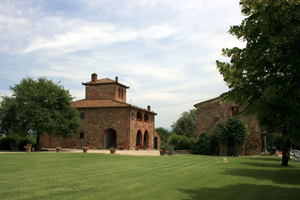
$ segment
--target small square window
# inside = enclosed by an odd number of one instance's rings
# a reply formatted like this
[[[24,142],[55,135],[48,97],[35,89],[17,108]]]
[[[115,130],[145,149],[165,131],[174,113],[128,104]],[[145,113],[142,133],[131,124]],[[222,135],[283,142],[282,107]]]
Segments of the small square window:
[[[84,139],[84,132],[80,132],[80,139]]]
[[[214,123],[218,122],[219,121],[219,117],[214,117]]]
[[[86,113],[82,112],[80,114],[80,119],[85,119],[85,114]]]

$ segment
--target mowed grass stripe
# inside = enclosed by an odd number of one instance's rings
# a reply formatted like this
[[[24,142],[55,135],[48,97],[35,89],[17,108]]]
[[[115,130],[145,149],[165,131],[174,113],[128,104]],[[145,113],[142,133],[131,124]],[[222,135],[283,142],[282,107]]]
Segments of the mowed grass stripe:
[[[280,158],[271,159],[266,157],[248,158],[228,158],[229,163],[221,163],[222,157],[190,155],[182,155],[159,157],[144,157],[97,154],[79,154],[63,153],[59,154],[35,153],[17,155],[12,154],[8,155],[0,154],[0,181],[1,189],[0,193],[1,199],[118,199],[204,199],[241,199],[260,198],[264,196],[263,189],[269,189],[265,193],[276,199],[285,198],[294,199],[295,192],[299,192],[299,179],[295,178],[295,174],[299,176],[300,163],[290,163],[292,167],[286,168],[280,167]],[[289,191],[287,196],[278,195],[274,196],[272,190],[284,192]],[[289,180],[284,179],[286,174]]]

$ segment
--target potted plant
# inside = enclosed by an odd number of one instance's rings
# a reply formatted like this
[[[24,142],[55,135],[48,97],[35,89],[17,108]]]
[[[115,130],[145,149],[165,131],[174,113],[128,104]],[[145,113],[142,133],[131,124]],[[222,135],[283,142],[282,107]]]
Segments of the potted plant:
[[[136,150],[139,150],[140,146],[136,146]]]
[[[89,148],[88,146],[82,146],[83,152],[83,153],[87,153],[87,152]]]
[[[144,150],[147,150],[148,148],[148,146],[146,145],[144,145]]]
[[[32,144],[28,143],[27,144],[27,145],[23,147],[26,149],[26,152],[31,152],[31,148]]]
[[[12,151],[14,151],[16,148],[16,143],[11,143],[9,144]]]
[[[116,148],[112,147],[110,149],[110,153],[113,154],[115,154],[116,150]]]
[[[124,150],[124,146],[123,145],[119,145],[121,146],[118,146],[119,151],[120,150]]]
[[[62,148],[60,147],[56,147],[56,152],[61,152],[61,150]]]

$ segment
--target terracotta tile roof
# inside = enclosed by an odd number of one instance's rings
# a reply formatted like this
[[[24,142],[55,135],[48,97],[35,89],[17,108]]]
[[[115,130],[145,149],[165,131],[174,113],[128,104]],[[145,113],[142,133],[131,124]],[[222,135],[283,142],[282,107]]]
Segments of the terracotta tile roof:
[[[90,82],[92,81],[83,83],[81,84],[85,85],[89,85],[102,84],[110,84],[115,83],[123,86],[127,88],[129,88],[129,87],[118,82],[117,82],[114,80],[107,78],[102,78],[104,79],[99,79],[95,82]]]
[[[72,105],[78,108],[99,108],[116,107],[130,107],[145,111],[156,115],[157,113],[148,110],[143,108],[122,102],[114,100],[80,100],[72,103]]]
[[[195,108],[196,106],[196,108],[206,104],[213,101],[220,101],[220,96],[204,101],[200,102],[194,105]]]

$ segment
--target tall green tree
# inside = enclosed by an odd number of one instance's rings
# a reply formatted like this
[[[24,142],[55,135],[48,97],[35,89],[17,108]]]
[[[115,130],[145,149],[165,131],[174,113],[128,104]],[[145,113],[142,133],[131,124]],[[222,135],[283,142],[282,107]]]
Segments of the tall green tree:
[[[61,86],[43,77],[36,80],[29,78],[24,78],[20,83],[10,88],[13,93],[12,97],[4,96],[1,102],[0,113],[0,122],[1,132],[7,135],[13,134],[18,134],[22,136],[28,135],[31,131],[36,133],[36,144],[39,149],[39,140],[43,133],[59,135],[66,137],[72,136],[74,134],[78,133],[78,130],[81,125],[81,121],[79,117],[80,114],[76,108],[71,106],[73,97],[70,95],[68,90],[66,90]]]
[[[177,135],[184,135],[184,136],[196,138],[197,136],[197,110],[195,109],[191,109],[190,111],[186,111],[182,113],[180,118],[170,126],[173,128],[172,132],[173,132]]]
[[[299,38],[300,32],[300,4],[299,0],[240,0],[242,14],[246,16],[240,25],[230,26],[229,33],[235,36],[240,40],[246,42],[246,47],[241,49],[236,47],[229,49],[222,49],[223,55],[230,58],[230,63],[217,61],[217,67],[229,87],[229,91],[221,95],[223,101],[233,100],[241,106],[245,108],[244,113],[247,114],[255,115],[261,124],[270,130],[281,132],[283,136],[287,138],[283,151],[282,166],[288,166],[289,152],[291,141],[300,141],[300,122],[298,118],[300,109],[300,90],[299,86],[300,82],[300,42]]]
[[[172,133],[168,130],[162,127],[159,127],[155,129],[159,135],[162,142],[163,141],[165,143],[167,143],[168,139],[171,135]]]

